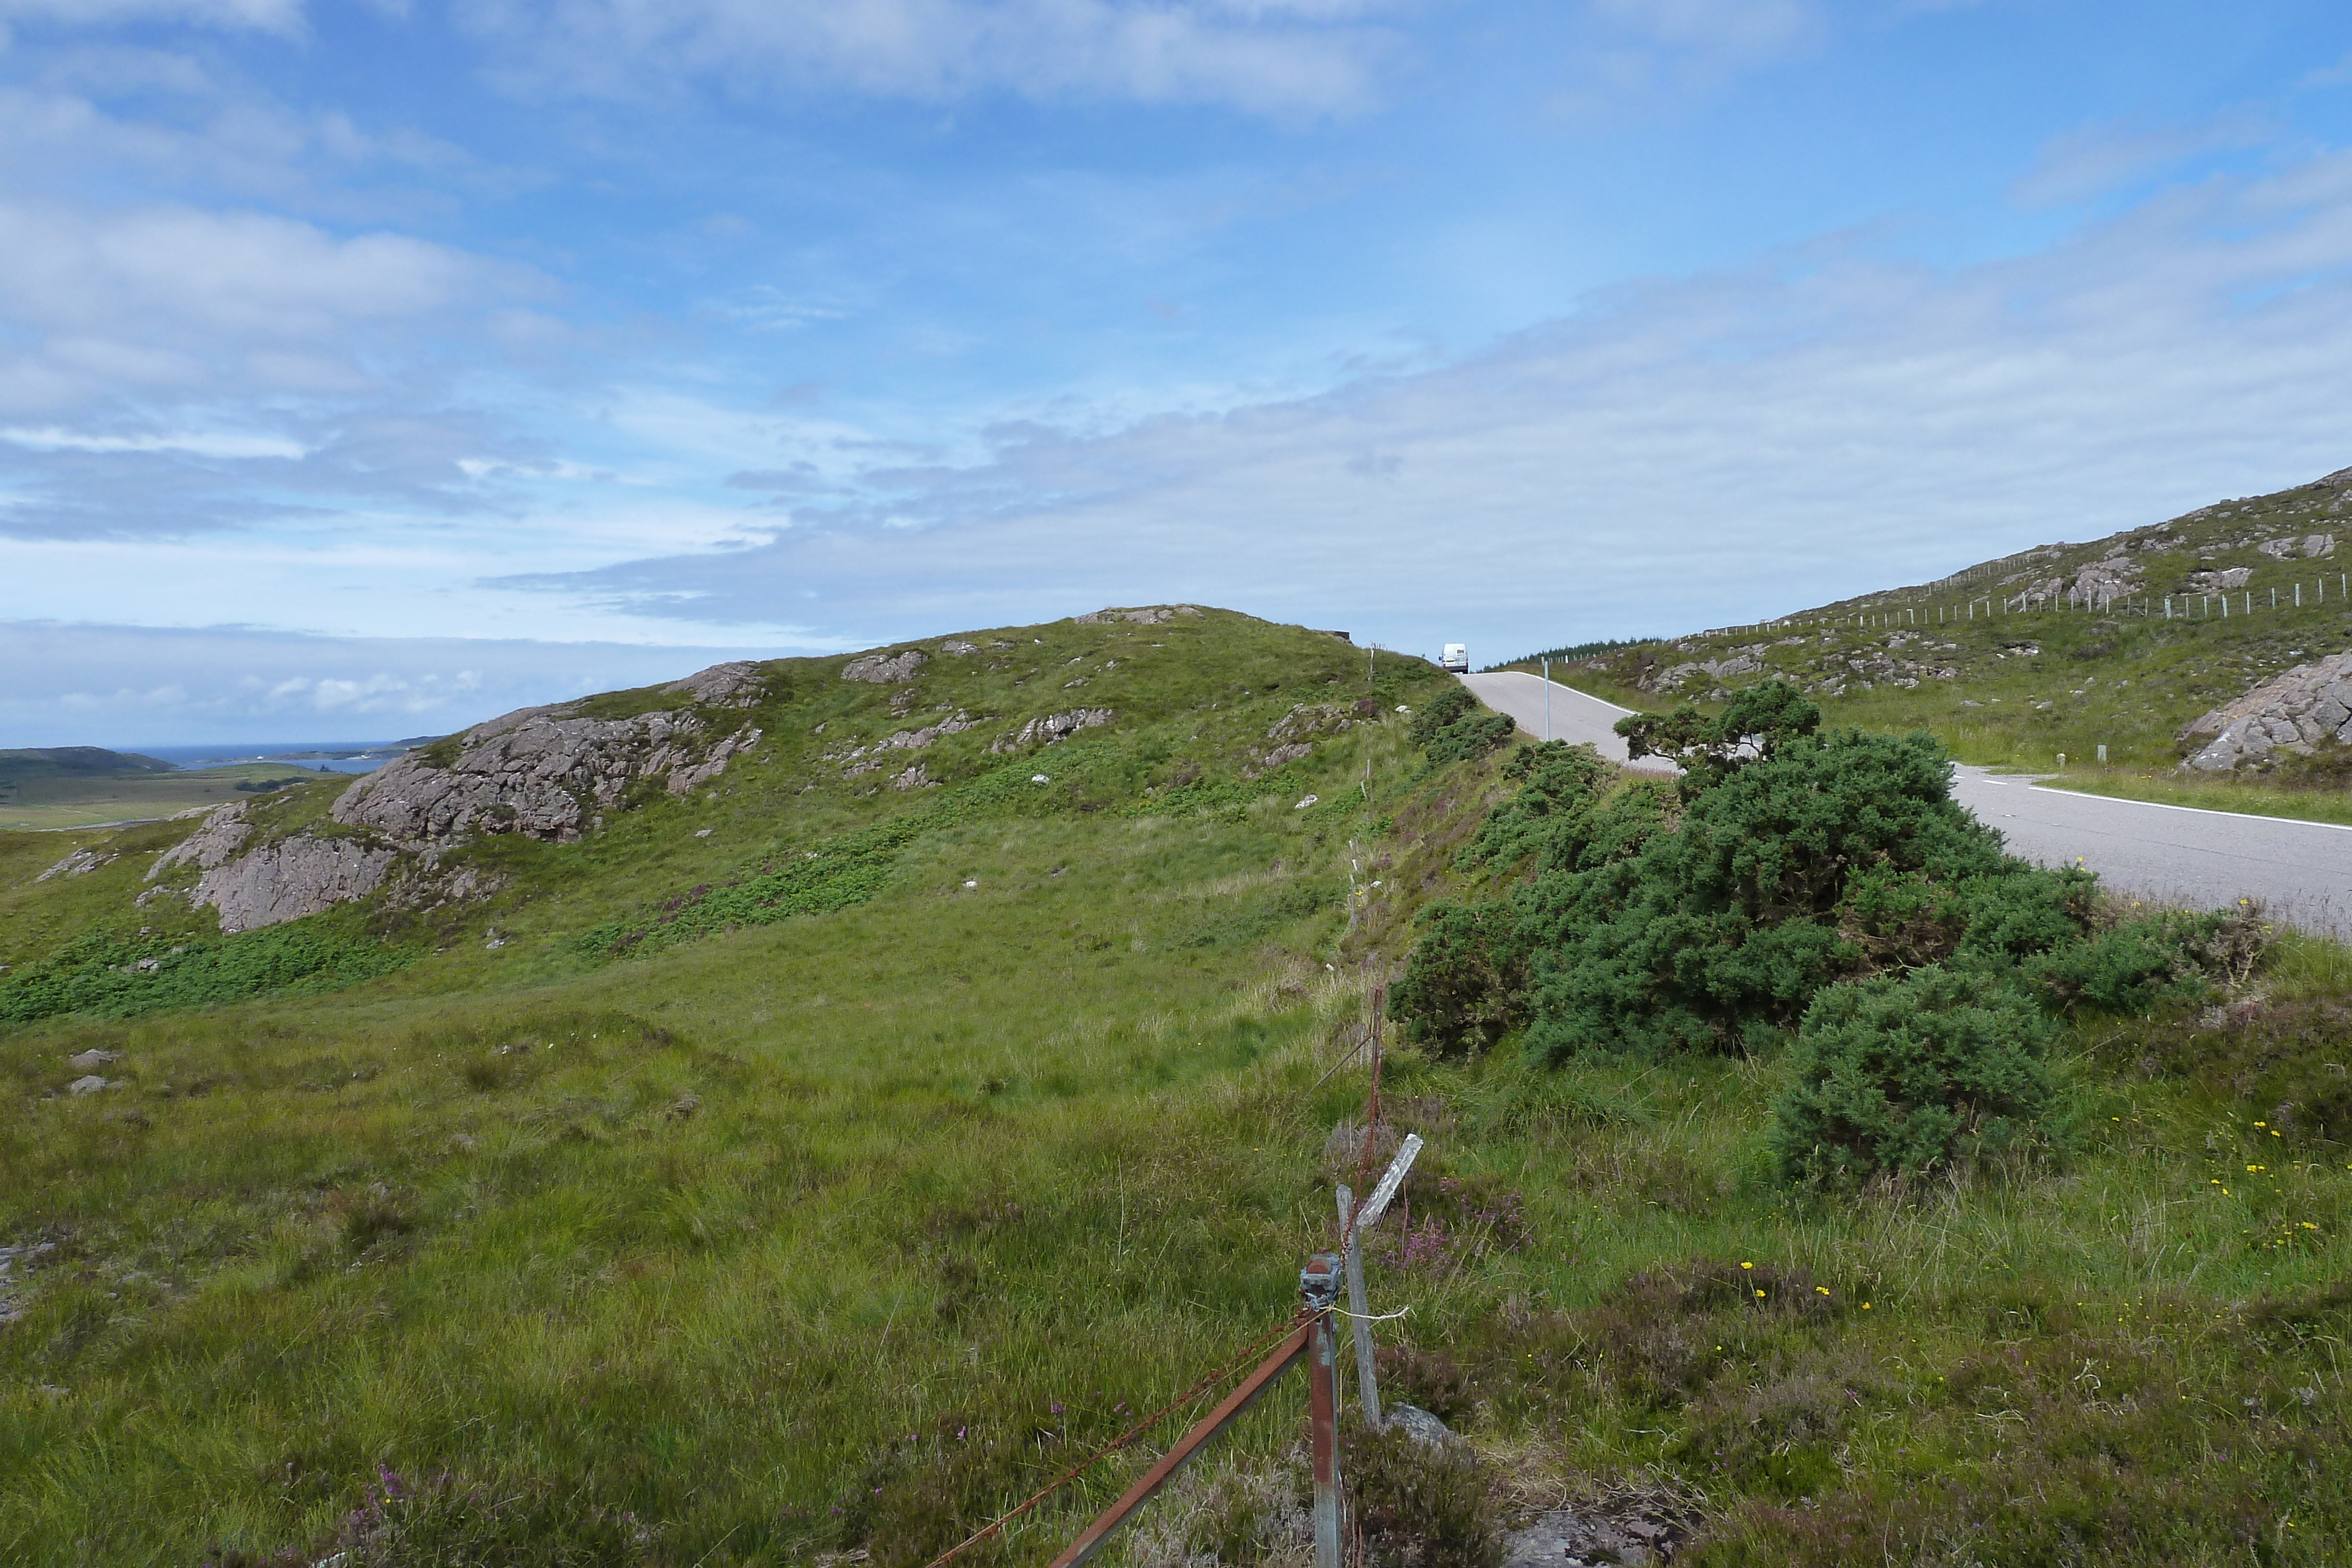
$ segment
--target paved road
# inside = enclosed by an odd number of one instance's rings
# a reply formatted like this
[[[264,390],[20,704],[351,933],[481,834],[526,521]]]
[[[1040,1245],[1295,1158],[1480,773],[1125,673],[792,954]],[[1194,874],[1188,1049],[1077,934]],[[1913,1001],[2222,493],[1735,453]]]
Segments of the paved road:
[[[2112,890],[2199,907],[2213,907],[2253,896],[2282,921],[2352,938],[2352,828],[2136,802],[2035,787],[2033,779],[1956,766],[1954,796],[2003,835],[2012,852],[2048,866],[2084,862]],[[1623,761],[1625,746],[1610,728],[1627,710],[1553,683],[1550,691],[1550,735],[1575,743],[1593,741],[1605,756]],[[1536,674],[1507,672],[1462,677],[1474,695],[1536,737],[1544,734],[1544,682]]]

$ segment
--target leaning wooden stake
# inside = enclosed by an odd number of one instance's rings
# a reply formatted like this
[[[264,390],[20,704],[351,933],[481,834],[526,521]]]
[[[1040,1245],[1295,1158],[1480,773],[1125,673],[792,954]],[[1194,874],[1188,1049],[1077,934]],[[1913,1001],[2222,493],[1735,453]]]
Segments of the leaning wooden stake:
[[[1367,1425],[1377,1429],[1382,1423],[1364,1279],[1360,1237],[1354,1225],[1353,1196],[1348,1185],[1339,1184],[1336,1190],[1343,1247],[1344,1267],[1351,1332],[1357,1361],[1359,1403]]]

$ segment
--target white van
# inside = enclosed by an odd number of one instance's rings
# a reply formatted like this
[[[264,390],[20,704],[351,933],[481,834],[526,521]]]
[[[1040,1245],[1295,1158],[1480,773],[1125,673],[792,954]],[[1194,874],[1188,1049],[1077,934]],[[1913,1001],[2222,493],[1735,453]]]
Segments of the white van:
[[[1445,671],[1453,673],[1468,673],[1470,667],[1467,656],[1466,644],[1450,643],[1444,645],[1441,665]]]

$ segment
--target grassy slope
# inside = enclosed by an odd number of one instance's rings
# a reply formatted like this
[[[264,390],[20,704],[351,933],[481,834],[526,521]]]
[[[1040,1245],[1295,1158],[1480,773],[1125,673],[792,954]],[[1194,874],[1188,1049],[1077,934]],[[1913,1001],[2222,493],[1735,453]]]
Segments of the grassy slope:
[[[0,1244],[54,1239],[0,1333],[0,1560],[188,1563],[215,1542],[256,1551],[319,1540],[379,1466],[578,1493],[656,1526],[654,1556],[673,1563],[791,1563],[859,1541],[871,1515],[899,1535],[980,1516],[1287,1312],[1300,1257],[1326,1237],[1326,1133],[1361,1104],[1360,1072],[1314,1086],[1358,1019],[1374,951],[1401,952],[1410,898],[1443,887],[1445,852],[1493,793],[1482,767],[1416,779],[1394,722],[1360,727],[1265,793],[1237,785],[1243,749],[1294,701],[1360,692],[1360,657],[1309,634],[1222,617],[1195,628],[1043,628],[1017,667],[929,673],[925,696],[1020,717],[1011,683],[1071,657],[1139,659],[1110,700],[1138,721],[1021,763],[1055,777],[1029,804],[916,838],[874,902],[597,966],[579,956],[578,932],[922,801],[825,781],[811,758],[845,730],[887,732],[887,692],[846,686],[812,662],[770,722],[776,748],[691,803],[654,802],[580,847],[490,846],[514,882],[499,904],[430,929],[440,953],[356,991],[106,1022],[59,1019],[0,1036]],[[1967,1542],[1983,1561],[2064,1560],[2045,1540],[2063,1524],[2105,1531],[2106,1561],[2323,1563],[2351,1533],[2339,1306],[2298,1296],[2344,1278],[2352,1177],[2334,1146],[2271,1139],[2224,1088],[2134,1068],[2145,1040],[2081,1040],[2085,1155],[2068,1172],[1838,1204],[1796,1200],[1769,1185],[1761,1138],[1773,1061],[1598,1064],[1533,1079],[1505,1057],[1462,1067],[1391,1057],[1391,1103],[1431,1137],[1423,1215],[1454,1177],[1518,1194],[1526,1218],[1374,1266],[1376,1306],[1414,1310],[1395,1332],[1460,1364],[1471,1429],[1531,1496],[1583,1479],[1703,1490],[1721,1536],[1713,1560],[1853,1561],[1850,1540]],[[25,837],[0,836],[0,922],[47,935],[120,917],[142,860],[28,889]],[[1662,1312],[1626,1293],[1639,1270],[1758,1262],[1769,1299]],[[1124,1460],[1015,1537],[1013,1559],[1039,1562],[1134,1466]],[[1272,1400],[1219,1463],[1263,1465],[1294,1436],[1298,1390]],[[2296,947],[2270,983],[2279,995],[2352,989],[2336,949]],[[97,1045],[126,1053],[106,1094],[58,1098],[66,1053]],[[1383,894],[1351,938],[1336,904],[1349,840]],[[1005,723],[928,752],[937,774],[978,769]],[[1428,688],[1427,667],[1382,661],[1385,706]],[[1160,810],[1155,791],[1200,759],[1191,810]],[[877,1464],[912,1434],[911,1463]]]
[[[2339,508],[2346,492],[2309,486],[2217,507],[2088,545],[2055,545],[1967,570],[1939,582],[1873,595],[1794,614],[1772,630],[1717,632],[1626,648],[1554,670],[1555,677],[1626,706],[1661,708],[1675,695],[1641,684],[1646,672],[1752,653],[1767,668],[1729,680],[1730,686],[1778,675],[1806,685],[1832,721],[1884,729],[1929,728],[1963,761],[2049,772],[2063,752],[2068,772],[2094,768],[2098,746],[2109,747],[2105,788],[2137,793],[2133,779],[2168,773],[2178,760],[2177,732],[2205,712],[2289,666],[2352,646],[2352,621],[2339,587],[2347,559],[2278,560],[2255,548],[2266,538],[2336,531],[2352,549],[2352,514]],[[2118,540],[2129,544],[2144,589],[2132,604],[2104,614],[2059,607],[1989,615],[1987,603],[2100,559]],[[2250,567],[2254,613],[2163,620],[2163,597],[2173,594],[2176,617],[2193,612],[2181,595],[2191,572]],[[1700,674],[1679,690],[1704,702],[1724,684]],[[2265,810],[2264,791],[2252,789],[2240,809]],[[2291,608],[2295,584],[2304,585],[2304,608]],[[2270,609],[2273,589],[2289,608]]]
[[[121,771],[85,775],[47,774],[27,776],[0,792],[0,831],[57,831],[163,818],[184,811],[249,798],[257,791],[237,786],[276,785],[303,776],[304,771],[283,764],[237,764],[221,768],[154,773]]]

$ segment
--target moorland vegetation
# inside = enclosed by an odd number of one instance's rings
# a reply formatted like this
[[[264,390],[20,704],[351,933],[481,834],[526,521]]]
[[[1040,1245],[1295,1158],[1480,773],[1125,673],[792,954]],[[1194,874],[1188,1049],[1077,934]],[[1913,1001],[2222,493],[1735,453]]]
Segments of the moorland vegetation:
[[[892,681],[846,681],[840,659],[759,665],[758,746],[688,793],[638,792],[575,842],[492,831],[433,852],[476,894],[429,906],[386,893],[231,936],[147,871],[194,823],[0,841],[0,1558],[84,1563],[821,1563],[918,1568],[1282,1320],[1364,1147],[1417,1131],[1428,1150],[1370,1250],[1388,1393],[1437,1412],[1470,1440],[1448,1457],[1360,1432],[1352,1482],[1373,1561],[1492,1568],[1506,1529],[1540,1507],[1668,1521],[1678,1562],[2330,1563],[2352,1537],[2345,1225],[2352,1222],[2352,953],[2259,918],[2117,907],[2086,877],[2021,867],[1948,798],[1933,737],[1857,733],[1781,686],[1653,719],[1638,738],[1685,763],[1676,781],[1627,779],[1587,752],[1525,744],[1428,664],[1220,612],[1057,622],[889,651]],[[1137,1565],[1294,1563],[1301,1516],[1297,1388],[1267,1399],[1114,1550]],[[967,1559],[1041,1563],[1146,1462],[1148,1445],[1117,1454]],[[287,789],[251,807],[262,838],[361,835],[329,810],[341,779]],[[1396,1015],[1370,1133],[1364,1033],[1381,1006]],[[1080,703],[1115,716],[1045,745],[1034,722]],[[864,763],[921,726],[920,778]],[[616,716],[675,700],[650,690],[605,702]]]

